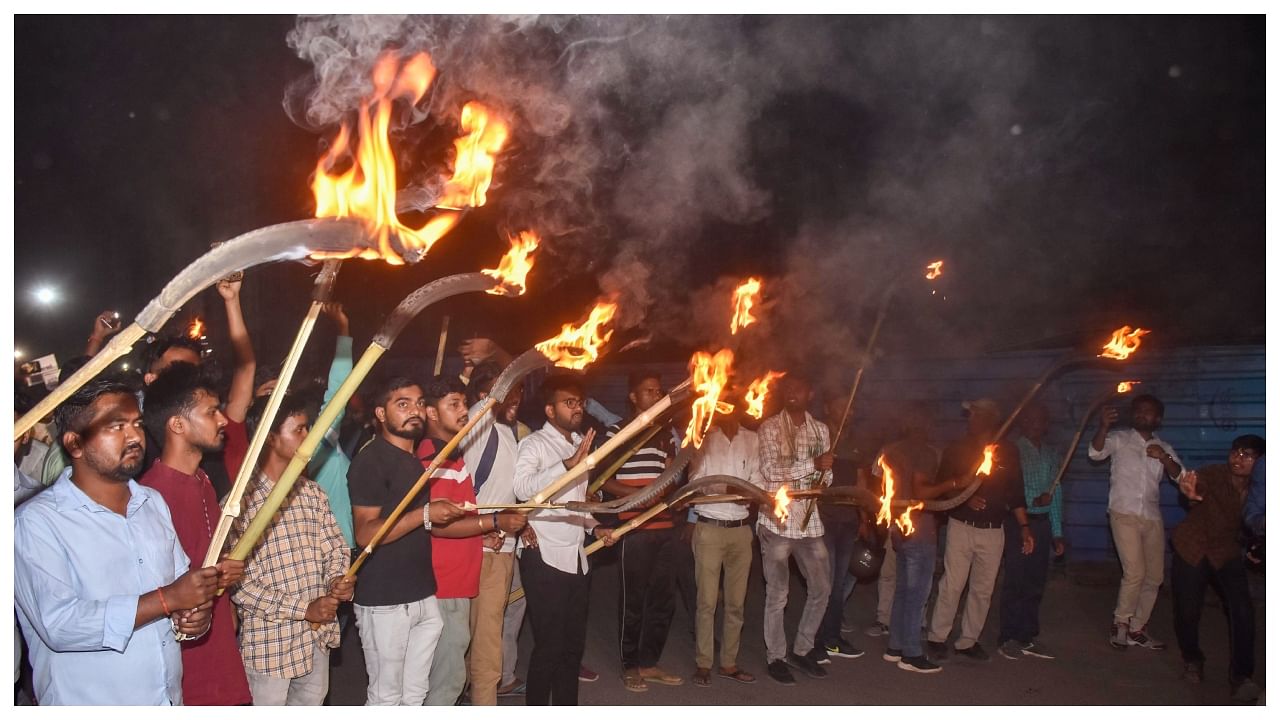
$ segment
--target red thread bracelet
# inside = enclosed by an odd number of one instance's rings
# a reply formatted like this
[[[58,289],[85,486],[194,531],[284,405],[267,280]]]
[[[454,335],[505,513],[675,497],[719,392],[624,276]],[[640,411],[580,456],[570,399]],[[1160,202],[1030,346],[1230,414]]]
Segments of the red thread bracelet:
[[[166,615],[171,615],[172,613],[168,607],[163,595],[162,589],[158,587],[156,590],[163,609]]]

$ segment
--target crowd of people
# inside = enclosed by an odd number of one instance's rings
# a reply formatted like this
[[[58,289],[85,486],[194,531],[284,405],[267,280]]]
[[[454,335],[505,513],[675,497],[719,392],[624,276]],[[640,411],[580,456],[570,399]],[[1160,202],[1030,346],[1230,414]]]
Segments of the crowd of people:
[[[833,446],[847,395],[818,396],[801,368],[789,369],[773,395],[777,410],[751,429],[736,386],[723,396],[736,410],[718,415],[685,474],[689,481],[727,474],[773,493],[844,485],[882,493],[889,473],[898,499],[941,500],[978,486],[965,502],[946,513],[911,511],[906,522],[875,523],[876,508],[797,499],[788,518],[735,499],[665,509],[627,533],[618,528],[643,510],[599,516],[562,507],[568,501],[622,498],[648,489],[670,467],[683,440],[678,423],[661,423],[605,476],[603,462],[534,511],[510,507],[533,499],[667,393],[658,374],[640,371],[628,377],[628,416],[617,415],[587,395],[581,374],[556,370],[513,390],[443,459],[436,458],[483,405],[509,356],[490,340],[467,340],[463,376],[389,372],[371,380],[329,432],[245,561],[225,555],[261,507],[352,365],[352,339],[340,304],[323,308],[338,332],[327,382],[290,388],[273,418],[264,415],[278,373],[258,365],[239,306],[239,281],[222,281],[217,288],[225,304],[234,365],[225,388],[209,376],[201,343],[178,335],[153,342],[141,383],[106,374],[75,391],[37,431],[15,438],[15,605],[38,704],[319,705],[328,695],[330,656],[353,619],[368,674],[367,705],[495,705],[498,698],[522,695],[529,705],[577,704],[579,683],[599,676],[583,664],[592,569],[587,543],[597,540],[615,556],[620,578],[617,643],[623,686],[637,694],[659,685],[758,682],[740,651],[748,581],[757,546],[765,585],[763,628],[765,675],[781,685],[796,685],[795,673],[821,680],[833,658],[861,658],[843,611],[866,557],[883,558],[875,583],[877,610],[864,634],[888,638],[882,657],[907,673],[938,674],[951,660],[990,661],[981,638],[1003,568],[996,653],[1009,660],[1050,661],[1056,654],[1040,637],[1040,611],[1052,557],[1064,554],[1063,497],[1056,478],[1063,448],[1048,445],[1051,413],[1034,403],[1020,415],[1016,438],[995,438],[1005,410],[988,397],[969,401],[967,434],[941,450],[932,443],[930,406],[909,404],[896,434],[870,454],[845,436]],[[1147,627],[1164,577],[1166,541],[1158,494],[1162,483],[1174,483],[1190,510],[1173,530],[1171,583],[1176,635],[1187,683],[1205,681],[1198,625],[1209,585],[1221,591],[1229,615],[1228,679],[1237,700],[1256,701],[1253,603],[1246,574],[1265,532],[1264,439],[1252,434],[1236,438],[1220,463],[1192,470],[1157,433],[1165,408],[1155,396],[1134,397],[1124,427],[1117,408],[1104,409],[1087,455],[1110,466],[1109,521],[1123,574],[1107,639],[1116,650],[1159,651],[1166,647]],[[220,561],[204,568],[226,495],[248,455],[249,439],[265,420],[267,437]],[[696,671],[687,679],[661,666],[673,618],[681,601],[694,622]],[[435,473],[353,576],[348,571],[429,465]],[[793,639],[787,637],[782,616],[791,596],[791,560],[804,578],[803,610]],[[525,681],[516,676],[517,641],[527,615],[534,642]],[[112,324],[95,320],[86,355],[99,350]],[[997,446],[989,475],[973,473],[992,443]],[[17,415],[35,405],[19,388]],[[15,639],[15,683],[24,656]]]

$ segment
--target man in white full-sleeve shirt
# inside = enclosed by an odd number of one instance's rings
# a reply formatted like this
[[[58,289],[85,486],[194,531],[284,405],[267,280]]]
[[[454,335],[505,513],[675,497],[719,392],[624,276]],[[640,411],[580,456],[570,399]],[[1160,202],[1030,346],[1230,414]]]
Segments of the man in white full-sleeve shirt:
[[[584,649],[589,586],[587,560],[583,547],[584,533],[589,533],[611,546],[611,530],[599,526],[591,514],[559,509],[535,510],[528,519],[537,541],[522,550],[519,561],[535,641],[527,678],[526,705],[577,705],[578,673]],[[527,501],[587,457],[595,433],[589,430],[585,436],[579,434],[584,414],[584,394],[580,381],[573,375],[549,375],[540,388],[547,424],[519,442],[513,486],[518,500]],[[557,503],[585,500],[586,474],[546,500]]]
[[[1165,644],[1151,637],[1146,628],[1163,577],[1165,538],[1163,521],[1159,506],[1159,484],[1166,477],[1176,480],[1184,470],[1172,446],[1154,434],[1163,419],[1164,404],[1152,395],[1140,395],[1131,400],[1131,428],[1110,430],[1119,417],[1116,408],[1107,408],[1103,411],[1099,427],[1088,449],[1089,459],[1095,462],[1111,458],[1111,471],[1108,513],[1114,541],[1122,566],[1122,577],[1110,637],[1111,646],[1121,650],[1133,645],[1155,650],[1165,649]]]

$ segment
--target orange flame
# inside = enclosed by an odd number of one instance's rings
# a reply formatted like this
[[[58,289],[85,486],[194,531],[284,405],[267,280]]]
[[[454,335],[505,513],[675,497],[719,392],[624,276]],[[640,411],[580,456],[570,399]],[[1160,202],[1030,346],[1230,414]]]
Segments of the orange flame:
[[[488,290],[487,293],[500,295],[511,294],[507,288],[516,289],[515,295],[523,295],[526,289],[526,278],[533,266],[533,261],[529,256],[539,247],[540,239],[533,231],[521,231],[518,236],[510,238],[511,249],[501,260],[498,269],[486,269],[481,272],[500,281],[502,285]]]
[[[203,322],[199,317],[195,317],[188,326],[187,335],[190,339],[199,340],[205,333],[205,326]]]
[[[1115,392],[1121,394],[1131,392],[1134,385],[1138,384],[1142,381],[1123,381],[1118,384]]]
[[[714,355],[701,351],[695,352],[690,361],[693,390],[702,394],[693,403],[691,410],[692,414],[682,447],[692,443],[695,448],[700,448],[704,435],[709,429],[715,413],[732,411],[732,406],[719,401],[719,396],[727,384],[734,356],[730,349],[722,349]]]
[[[760,279],[752,277],[744,281],[735,289],[733,298],[734,306],[734,313],[730,324],[731,334],[736,334],[740,328],[744,328],[758,320],[751,313],[751,309],[759,299],[762,283]]]
[[[1137,350],[1141,343],[1140,338],[1151,331],[1140,328],[1131,328],[1126,325],[1114,331],[1111,340],[1102,348],[1102,352],[1097,356],[1119,360],[1124,360]]]
[[[989,476],[993,467],[994,457],[997,445],[991,444],[984,447],[983,454],[983,461],[976,473],[980,475]]]
[[[909,505],[895,521],[898,525],[900,530],[904,536],[910,536],[914,531],[914,524],[910,517],[910,513],[916,510],[922,509],[924,505],[922,501]]]
[[[496,156],[506,142],[509,132],[507,125],[493,115],[483,106],[475,102],[469,102],[461,108],[460,125],[466,134],[455,141],[455,166],[453,176],[445,186],[442,198],[436,207],[454,209],[483,206],[486,201],[486,194],[492,180]]]
[[[557,366],[575,370],[582,370],[598,358],[601,346],[609,340],[612,334],[612,329],[602,332],[602,327],[610,323],[618,308],[617,304],[612,302],[598,302],[591,312],[587,320],[577,327],[565,323],[560,334],[536,345],[535,348],[544,354]]]
[[[880,507],[875,520],[876,525],[883,523],[888,528],[892,518],[892,502],[895,491],[895,479],[892,471],[888,464],[884,462],[884,458],[881,454],[876,461],[881,470],[884,487],[884,493],[880,499]]]
[[[927,271],[925,276],[927,280],[932,280],[942,275],[942,269],[944,262],[943,260],[939,260],[929,263],[926,267]]]
[[[747,407],[746,413],[753,418],[760,419],[764,412],[764,404],[767,398],[771,384],[776,380],[784,376],[785,372],[768,371],[765,376],[750,383],[744,398]]]
[[[774,495],[774,512],[777,519],[780,524],[785,524],[789,516],[789,505],[793,502],[787,492],[787,485],[782,485]]]

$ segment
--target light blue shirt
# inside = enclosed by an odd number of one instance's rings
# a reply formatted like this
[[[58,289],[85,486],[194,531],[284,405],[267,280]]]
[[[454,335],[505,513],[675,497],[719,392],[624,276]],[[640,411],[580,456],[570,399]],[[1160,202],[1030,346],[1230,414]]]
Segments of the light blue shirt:
[[[131,495],[124,517],[95,502],[71,482],[72,468],[67,468],[53,485],[15,510],[15,539],[14,594],[19,621],[30,650],[36,696],[40,705],[181,705],[182,659],[168,618],[161,618],[135,630],[134,623],[140,596],[173,581],[188,570],[189,560],[178,541],[167,506],[159,493],[129,480]]]
[[[322,443],[310,464],[310,476],[325,493],[329,501],[330,508],[349,547],[356,547],[354,535],[353,516],[348,487],[347,474],[351,461],[341,449],[339,443],[339,430],[345,411],[345,406],[335,417],[332,425],[323,437]],[[328,374],[328,385],[323,401],[322,410],[327,407],[353,368],[353,339],[349,336],[337,336],[335,354]]]

